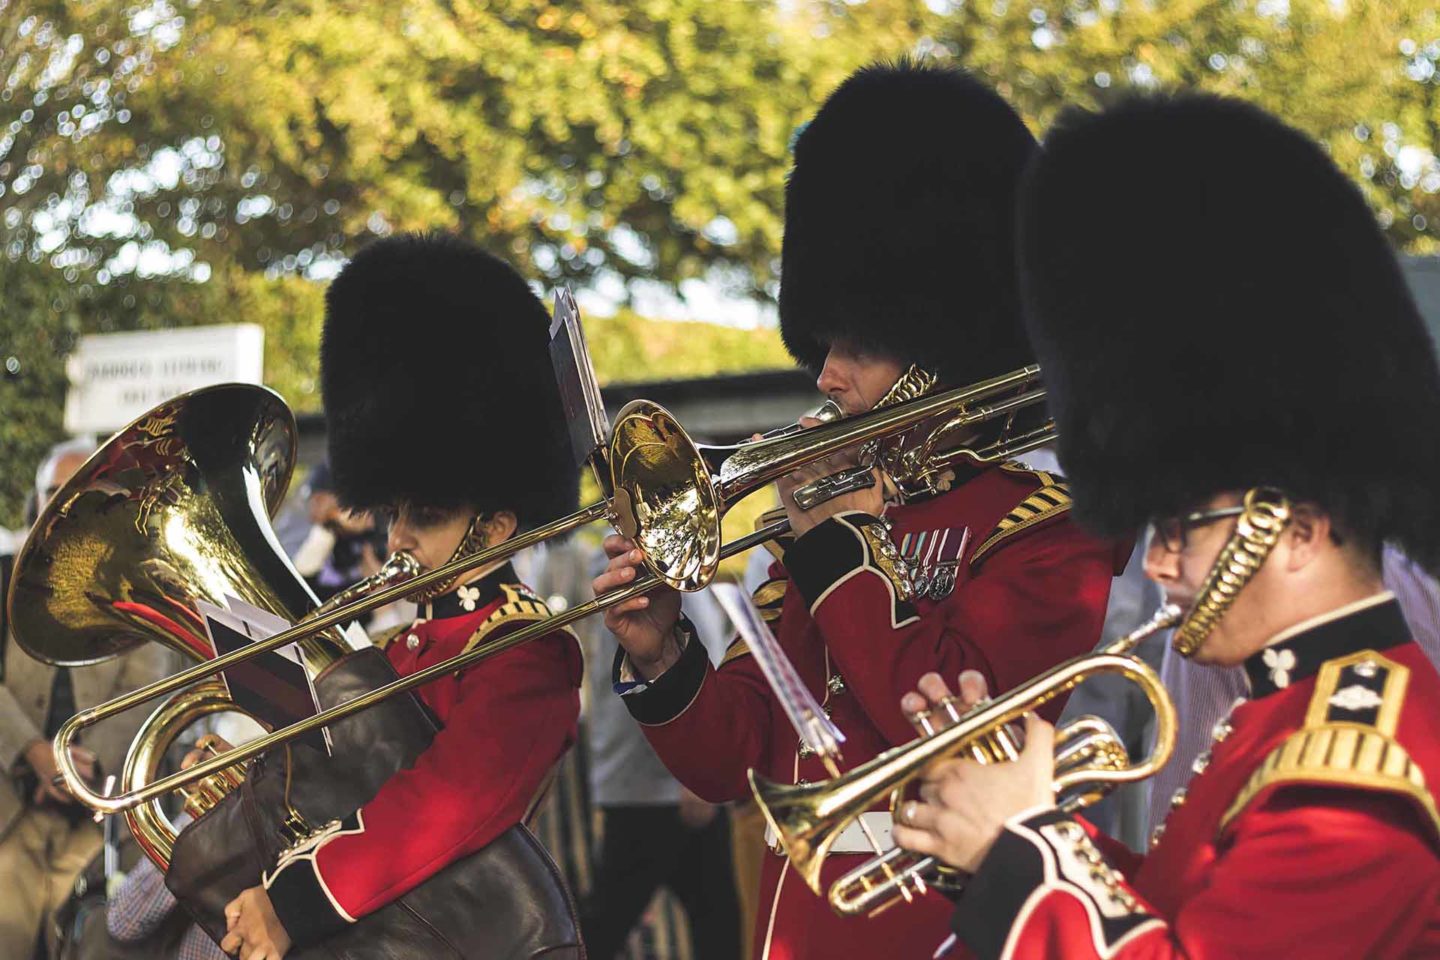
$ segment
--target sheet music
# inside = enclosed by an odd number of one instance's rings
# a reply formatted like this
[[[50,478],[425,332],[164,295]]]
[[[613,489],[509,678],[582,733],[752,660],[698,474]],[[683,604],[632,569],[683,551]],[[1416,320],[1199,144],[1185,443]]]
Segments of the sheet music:
[[[836,763],[841,757],[840,746],[846,738],[829,718],[807,688],[748,594],[735,583],[715,583],[710,589],[750,649],[801,741],[819,756]]]

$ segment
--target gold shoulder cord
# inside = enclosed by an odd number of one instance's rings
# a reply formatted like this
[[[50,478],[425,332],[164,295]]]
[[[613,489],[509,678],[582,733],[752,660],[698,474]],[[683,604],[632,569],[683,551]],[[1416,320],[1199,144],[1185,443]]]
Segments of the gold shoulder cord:
[[[1175,651],[1188,658],[1196,652],[1243,588],[1260,568],[1291,519],[1291,504],[1283,494],[1271,488],[1254,488],[1245,493],[1244,508],[1235,531],[1220,553],[1208,574],[1195,604],[1174,634],[1172,645]]]

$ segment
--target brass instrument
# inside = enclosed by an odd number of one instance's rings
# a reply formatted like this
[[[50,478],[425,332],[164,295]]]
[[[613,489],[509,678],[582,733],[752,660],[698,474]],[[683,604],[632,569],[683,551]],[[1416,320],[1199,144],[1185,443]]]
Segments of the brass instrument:
[[[161,405],[113,436],[59,492],[37,523],[16,561],[8,614],[18,642],[32,655],[57,665],[76,666],[103,660],[155,641],[192,660],[205,662],[212,654],[199,603],[225,606],[227,594],[294,621],[317,609],[316,599],[277,546],[268,519],[282,502],[292,473],[298,436],[292,413],[274,393],[241,385],[206,389]],[[182,691],[156,709],[141,728],[127,755],[120,782],[133,787],[153,779],[174,739],[194,721],[211,714],[238,710],[218,681],[211,680]],[[146,854],[164,868],[176,833],[157,800],[125,810],[126,819]],[[299,638],[300,660],[311,678],[352,649],[340,632],[326,628]],[[186,790],[185,807],[194,816],[208,809],[240,781],[239,769],[227,763]],[[408,555],[397,555],[372,579],[331,599],[332,607],[386,582],[414,575],[419,565]]]
[[[1181,622],[1182,610],[1167,604],[1142,626],[1098,651],[1063,662],[1009,692],[974,707],[962,716],[948,703],[949,724],[936,729],[927,714],[916,718],[922,734],[918,740],[891,749],[835,779],[811,784],[789,785],[772,782],[751,771],[749,780],[757,803],[799,875],[817,895],[821,892],[821,870],[831,847],[846,826],[887,796],[896,814],[907,785],[918,778],[933,761],[965,755],[983,763],[1014,759],[1018,754],[1017,740],[1009,727],[1029,712],[1097,674],[1119,674],[1138,684],[1157,715],[1155,747],[1142,763],[1132,763],[1122,743],[1106,722],[1085,716],[1057,731],[1055,790],[1066,810],[1088,806],[1118,784],[1144,779],[1158,771],[1173,753],[1177,722],[1174,706],[1159,678],[1148,665],[1128,653],[1145,637]],[[828,894],[833,909],[841,915],[869,915],[925,891],[928,879],[942,871],[938,861],[897,848],[871,859],[834,882]]]
[[[276,544],[262,513],[283,495],[294,458],[294,423],[280,398],[264,388],[230,385],[197,391],[164,404],[115,436],[51,502],[19,555],[9,601],[16,633],[28,650],[53,663],[86,663],[119,653],[159,631],[201,658],[210,656],[192,600],[219,602],[226,592],[285,617],[296,626],[75,715],[61,727],[54,744],[58,767],[74,796],[91,809],[108,815],[148,803],[304,734],[663,585],[690,592],[707,584],[723,559],[786,532],[784,520],[722,546],[720,519],[739,500],[787,473],[839,450],[872,443],[877,467],[900,479],[925,475],[961,459],[987,463],[1033,447],[1053,437],[1053,424],[979,448],[945,448],[943,437],[968,437],[974,426],[1044,401],[1037,365],[991,379],[797,432],[729,447],[699,447],[664,408],[645,400],[632,401],[620,411],[607,446],[591,459],[606,497],[575,513],[415,576],[400,573],[359,599],[318,609]],[[341,639],[316,652],[314,638],[340,636],[331,629],[364,613],[602,518],[642,546],[649,574],[623,588],[506,635],[156,781],[127,777],[127,791],[113,797],[100,796],[79,777],[68,752],[80,731],[104,719],[217,674],[233,665],[297,641],[316,670],[345,650]],[[150,614],[131,608],[139,595]]]

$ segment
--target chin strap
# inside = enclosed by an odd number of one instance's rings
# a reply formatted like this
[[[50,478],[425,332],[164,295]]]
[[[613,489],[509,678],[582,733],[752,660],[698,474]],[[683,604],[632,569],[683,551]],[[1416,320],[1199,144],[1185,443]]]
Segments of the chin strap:
[[[482,514],[477,513],[471,520],[464,535],[446,563],[449,563],[485,548],[486,540],[483,528],[487,518]],[[460,573],[435,583],[406,597],[409,601],[419,604],[433,600],[453,590],[464,573]]]
[[[1249,489],[1244,498],[1244,512],[1240,515],[1235,531],[1223,548],[1209,572],[1194,605],[1176,630],[1171,646],[1183,656],[1190,657],[1197,651],[1241,591],[1263,564],[1291,519],[1291,503],[1280,490],[1262,487]]]

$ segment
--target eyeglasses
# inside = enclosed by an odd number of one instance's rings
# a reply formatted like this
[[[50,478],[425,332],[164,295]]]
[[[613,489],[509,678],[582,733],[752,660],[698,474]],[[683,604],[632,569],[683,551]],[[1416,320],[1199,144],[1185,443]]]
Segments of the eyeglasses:
[[[1152,523],[1156,536],[1167,551],[1177,553],[1185,550],[1188,531],[1210,524],[1222,519],[1239,516],[1246,511],[1243,505],[1233,506],[1193,512],[1185,515],[1160,518]]]

